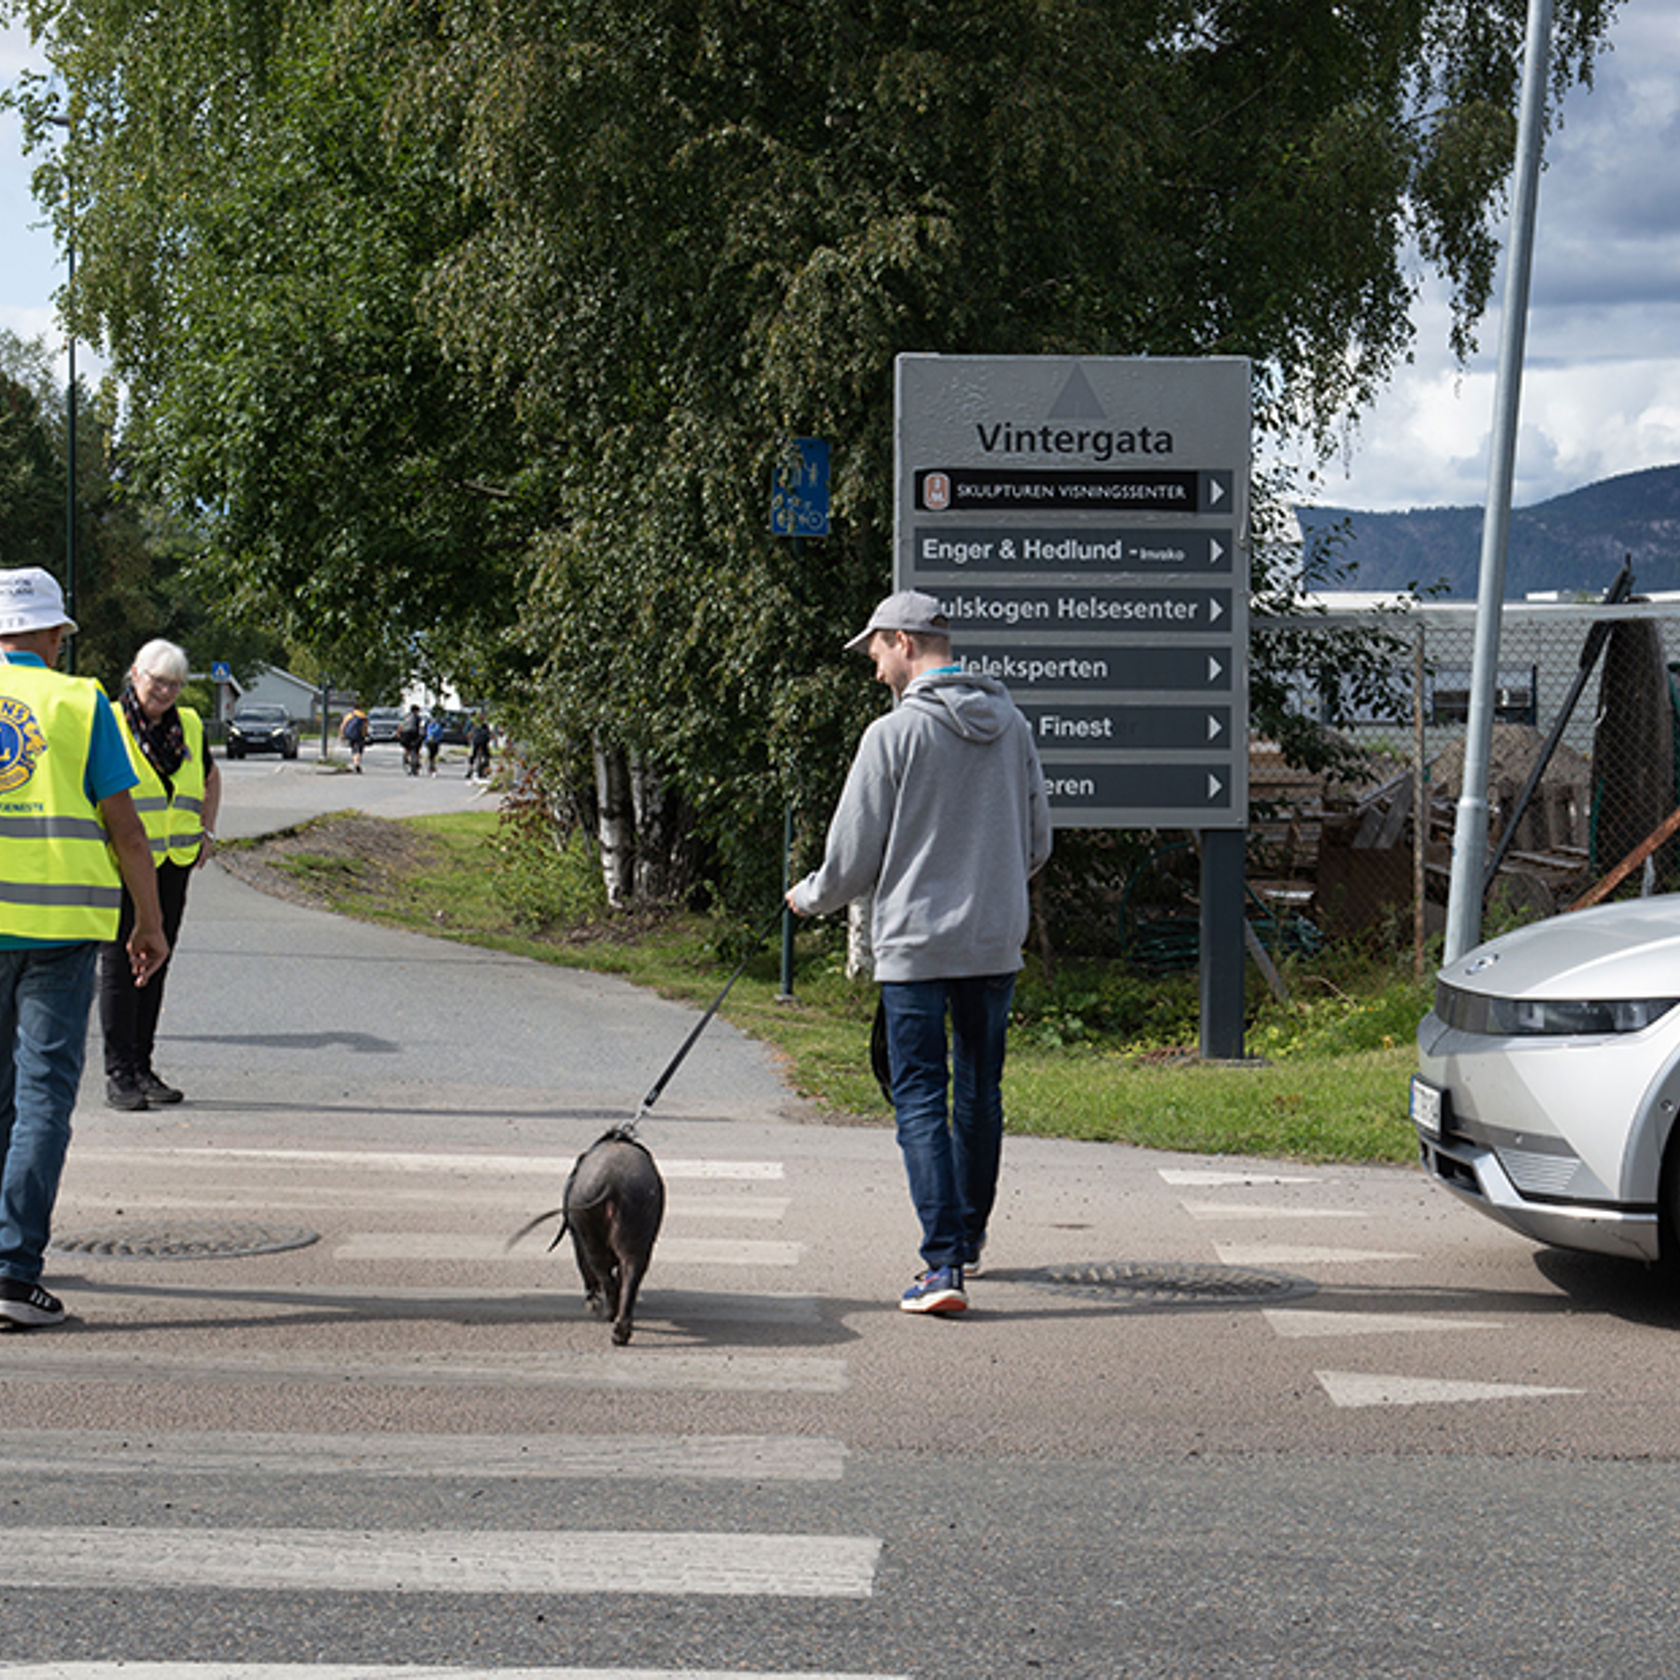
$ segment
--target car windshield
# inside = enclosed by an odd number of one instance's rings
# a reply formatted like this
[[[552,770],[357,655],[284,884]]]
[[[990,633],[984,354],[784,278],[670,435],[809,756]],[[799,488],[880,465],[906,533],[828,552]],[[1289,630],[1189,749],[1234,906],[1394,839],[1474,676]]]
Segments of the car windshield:
[[[234,721],[241,723],[281,723],[286,721],[287,715],[283,707],[258,705],[244,708],[236,713]]]

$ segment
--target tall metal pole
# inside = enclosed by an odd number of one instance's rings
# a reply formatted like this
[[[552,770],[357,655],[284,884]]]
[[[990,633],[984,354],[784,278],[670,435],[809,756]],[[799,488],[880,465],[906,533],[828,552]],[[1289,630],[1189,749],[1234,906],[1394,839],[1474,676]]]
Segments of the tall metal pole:
[[[1444,953],[1449,964],[1480,942],[1488,826],[1487,787],[1515,456],[1552,26],[1552,0],[1530,0],[1518,135],[1513,222],[1510,237],[1493,432],[1481,553],[1468,720],[1461,794],[1457,807]]]
[[[67,314],[68,340],[66,538],[65,583],[66,613],[74,620],[76,609],[77,506],[77,430],[78,404],[76,358],[76,336],[73,323]],[[72,197],[70,230],[68,241],[68,286],[73,297],[75,279],[75,250],[74,203]],[[76,637],[72,635],[66,637],[65,669],[72,674],[76,668]]]

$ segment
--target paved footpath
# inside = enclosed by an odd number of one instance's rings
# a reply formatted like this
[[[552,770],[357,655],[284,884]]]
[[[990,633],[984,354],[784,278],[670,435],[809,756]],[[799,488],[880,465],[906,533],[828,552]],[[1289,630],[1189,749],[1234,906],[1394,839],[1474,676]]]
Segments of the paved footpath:
[[[107,1111],[89,1072],[48,1275],[75,1317],[62,1330],[0,1336],[2,1519],[0,1675],[199,1680],[328,1680],[427,1673],[634,1680],[680,1676],[1108,1676],[1619,1675],[1666,1662],[1680,1500],[1680,1314],[1631,1268],[1537,1253],[1402,1170],[1300,1167],[1011,1138],[992,1249],[965,1319],[930,1323],[894,1309],[915,1262],[913,1221],[889,1130],[825,1124],[787,1089],[767,1051],[715,1021],[642,1128],[666,1172],[671,1206],[630,1348],[613,1349],[546,1229],[509,1250],[507,1235],[555,1201],[572,1159],[605,1125],[628,1117],[696,1016],[617,982],[350,922],[268,899],[212,868],[196,881],[159,1045],[162,1070],[190,1094],[182,1107],[129,1117]],[[358,780],[257,760],[229,766],[226,832],[262,832],[347,803],[387,816],[455,807],[477,796],[453,776],[412,782],[377,748]]]

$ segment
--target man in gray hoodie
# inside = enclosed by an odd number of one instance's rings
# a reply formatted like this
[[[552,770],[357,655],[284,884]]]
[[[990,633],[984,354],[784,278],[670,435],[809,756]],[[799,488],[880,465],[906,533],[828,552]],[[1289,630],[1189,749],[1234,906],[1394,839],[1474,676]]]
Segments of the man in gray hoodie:
[[[800,915],[830,913],[873,890],[872,948],[884,1006],[898,1137],[921,1230],[924,1269],[900,1301],[906,1312],[950,1313],[966,1309],[964,1276],[977,1270],[996,1191],[1003,1130],[1001,1087],[1008,1016],[1029,922],[1028,880],[1051,854],[1051,827],[1043,777],[1028,724],[1001,684],[952,662],[948,623],[933,596],[903,590],[882,602],[846,649],[867,651],[898,704],[865,730],[831,823],[823,866],[788,890],[787,903]]]

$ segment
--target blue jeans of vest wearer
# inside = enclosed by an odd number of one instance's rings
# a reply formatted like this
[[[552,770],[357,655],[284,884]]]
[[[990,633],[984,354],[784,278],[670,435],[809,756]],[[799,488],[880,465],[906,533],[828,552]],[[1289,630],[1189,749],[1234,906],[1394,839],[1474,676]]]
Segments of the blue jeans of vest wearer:
[[[79,944],[0,951],[0,1275],[33,1284],[42,1274],[52,1215],[71,1132],[71,1118],[82,1075],[95,980],[97,944]]]
[[[898,1138],[922,1235],[920,1252],[928,1269],[959,1265],[984,1238],[994,1202],[1001,1155],[1003,1124],[1001,1085],[1014,974],[946,980],[884,983],[882,989]]]

